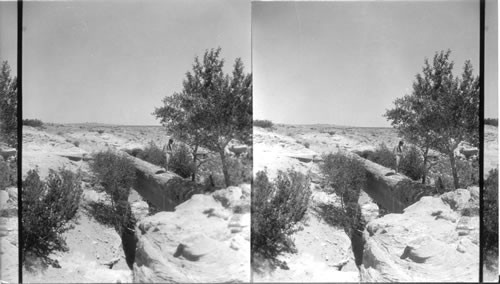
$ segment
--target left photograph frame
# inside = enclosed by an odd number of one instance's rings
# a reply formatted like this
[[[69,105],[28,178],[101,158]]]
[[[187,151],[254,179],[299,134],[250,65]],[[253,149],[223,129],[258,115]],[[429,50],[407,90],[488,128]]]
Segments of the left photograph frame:
[[[22,191],[22,282],[52,283],[221,282],[250,282],[250,183],[252,175],[252,86],[250,40],[250,1],[191,1],[135,1],[23,2],[23,64]]]
[[[18,50],[19,40],[17,31],[18,23],[18,3],[14,1],[2,1],[0,5],[0,76],[0,280],[10,283],[20,282],[19,275],[19,246],[18,189],[19,143],[18,133],[19,129],[20,106],[18,102],[20,80],[18,76],[19,72]]]

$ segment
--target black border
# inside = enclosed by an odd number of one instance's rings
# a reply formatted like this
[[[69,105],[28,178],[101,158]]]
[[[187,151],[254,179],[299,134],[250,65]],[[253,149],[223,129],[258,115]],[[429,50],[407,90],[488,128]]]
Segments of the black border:
[[[22,41],[23,19],[23,0],[18,0],[17,3],[17,92],[17,97],[18,101],[17,106],[17,122],[18,126],[17,131],[17,168],[18,166],[17,175],[18,199],[18,282],[22,284],[22,246],[23,248],[22,239]]]
[[[479,229],[479,237],[480,241],[479,246],[479,282],[483,283],[483,266],[484,262],[483,258],[484,256],[483,251],[484,241],[483,236],[484,222],[483,220],[484,216],[483,212],[484,206],[483,202],[484,176],[483,177],[484,171],[484,64],[485,42],[485,0],[480,0],[480,42],[479,75],[479,90],[480,88],[479,97],[479,147],[480,151],[479,156],[479,213],[480,220]]]

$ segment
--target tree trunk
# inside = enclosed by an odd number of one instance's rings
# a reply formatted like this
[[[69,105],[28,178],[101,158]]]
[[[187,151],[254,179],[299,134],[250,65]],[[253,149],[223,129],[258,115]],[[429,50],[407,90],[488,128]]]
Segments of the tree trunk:
[[[452,151],[447,155],[449,155],[452,172],[452,173],[454,184],[455,189],[458,189],[459,187],[459,182],[457,170],[456,166],[456,162],[455,157],[453,151]]]
[[[423,164],[424,168],[424,170],[422,178],[422,184],[425,184],[426,182],[426,178],[428,170],[427,168],[428,156],[429,146],[425,147],[424,156]]]
[[[227,162],[224,150],[224,147],[221,148],[223,149],[219,151],[219,152],[221,159],[222,165],[222,169],[224,177],[226,187],[229,187],[230,185],[230,178],[227,166]]]

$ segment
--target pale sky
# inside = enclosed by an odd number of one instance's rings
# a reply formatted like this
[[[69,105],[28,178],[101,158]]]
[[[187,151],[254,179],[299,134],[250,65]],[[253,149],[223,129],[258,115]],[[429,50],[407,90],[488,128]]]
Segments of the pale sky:
[[[421,72],[426,57],[432,59],[436,51],[452,49],[451,59],[455,62],[455,75],[460,74],[466,59],[471,60],[475,73],[479,74],[479,1],[466,1],[422,2],[413,1],[395,2],[391,1],[361,2],[252,2],[252,44],[254,87],[253,99],[254,119],[268,119],[278,123],[303,124],[324,123],[355,126],[390,126],[389,122],[382,116],[388,108],[392,108],[395,99],[411,92],[412,84],[416,74]]]
[[[23,97],[24,117],[40,119],[45,122],[67,123],[92,122],[133,125],[158,125],[159,123],[152,114],[155,108],[162,106],[162,98],[182,90],[182,81],[185,77],[185,73],[191,69],[195,56],[202,56],[206,49],[221,47],[226,69],[230,71],[236,58],[241,56],[247,73],[251,72],[251,20],[250,15],[251,9],[250,0],[171,0],[167,1],[134,1],[24,2],[23,65]]]
[[[486,0],[485,5],[485,72],[485,96],[484,100],[485,110],[484,112],[485,118],[498,118],[498,11],[498,4],[497,0]]]
[[[17,2],[12,1],[4,2],[0,1],[0,62],[7,61],[11,68],[11,77],[17,77]]]

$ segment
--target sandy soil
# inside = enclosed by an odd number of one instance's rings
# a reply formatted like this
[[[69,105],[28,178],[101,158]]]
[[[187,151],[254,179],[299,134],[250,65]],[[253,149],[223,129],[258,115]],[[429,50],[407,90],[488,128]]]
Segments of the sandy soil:
[[[84,124],[69,125],[49,124],[43,129],[38,129],[31,127],[23,127],[23,177],[27,174],[28,170],[37,168],[42,178],[46,176],[51,168],[55,170],[62,167],[74,171],[82,170],[84,177],[89,174],[88,163],[81,159],[95,152],[108,148],[119,149],[141,147],[152,141],[160,145],[169,141],[163,128],[159,127],[112,126],[106,125]],[[62,253],[58,252],[51,256],[58,260],[61,268],[48,267],[44,268],[35,260],[30,260],[34,263],[33,270],[24,269],[23,277],[24,282],[81,282],[98,282],[113,283],[119,281],[123,283],[132,282],[132,273],[126,263],[120,238],[115,230],[99,223],[89,215],[85,209],[85,204],[91,201],[103,200],[104,196],[83,182],[84,188],[84,196],[73,228],[64,234],[70,251]],[[134,195],[137,202],[141,198]],[[110,262],[115,263],[110,270]]]

